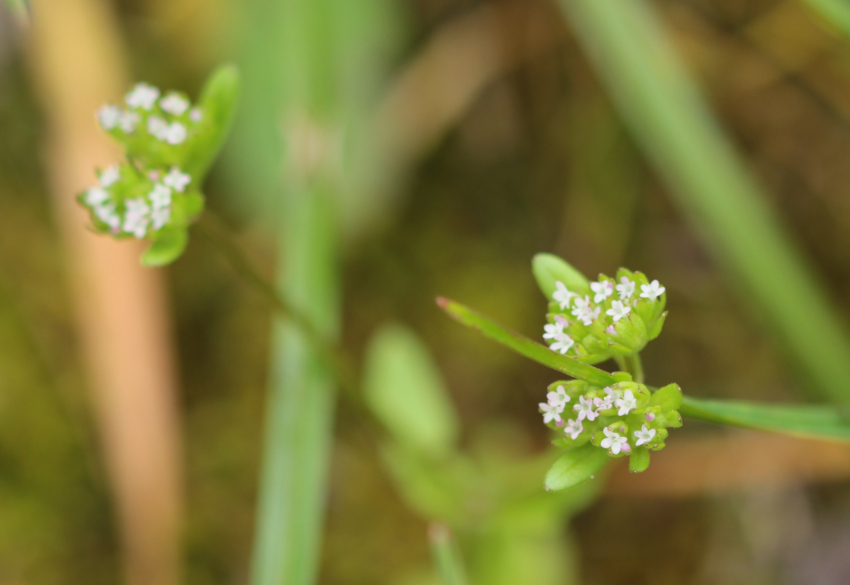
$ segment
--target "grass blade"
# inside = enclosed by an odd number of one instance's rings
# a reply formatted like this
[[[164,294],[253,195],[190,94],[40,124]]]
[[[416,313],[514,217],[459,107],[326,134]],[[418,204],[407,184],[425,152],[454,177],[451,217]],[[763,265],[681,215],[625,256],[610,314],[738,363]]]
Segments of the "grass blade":
[[[683,416],[717,423],[738,426],[801,437],[840,441],[850,441],[850,421],[847,417],[848,413],[834,407],[807,405],[772,405],[738,401],[706,400],[684,397],[682,405],[679,410]]]
[[[523,336],[509,330],[488,318],[461,304],[443,297],[438,297],[437,303],[446,313],[459,322],[469,327],[477,330],[486,336],[541,364],[578,379],[584,380],[600,386],[605,386],[615,383],[616,379],[609,373],[560,354],[549,349]]]
[[[850,387],[837,381],[850,379],[850,341],[825,295],[790,240],[728,139],[717,123],[679,59],[653,8],[643,0],[559,0],[573,30],[593,61],[627,125],[670,188],[672,194],[710,248],[730,270],[755,310],[761,312],[811,379],[816,388],[840,401],[850,397]]]
[[[850,4],[845,0],[801,0],[813,10],[820,15],[822,19],[845,36],[850,37]]]

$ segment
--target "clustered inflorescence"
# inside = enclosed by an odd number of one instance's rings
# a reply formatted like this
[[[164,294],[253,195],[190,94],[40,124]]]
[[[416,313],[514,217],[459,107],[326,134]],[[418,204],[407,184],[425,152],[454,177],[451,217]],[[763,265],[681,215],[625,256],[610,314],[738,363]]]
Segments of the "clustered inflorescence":
[[[601,274],[597,282],[587,282],[583,277],[571,279],[569,288],[561,281],[555,281],[543,336],[551,350],[591,365],[614,357],[622,367],[629,360],[637,360],[637,353],[660,334],[665,319],[666,289],[656,280],[650,281],[642,273],[620,269],[614,279]],[[604,388],[582,380],[555,383],[550,386],[546,402],[539,405],[545,424],[558,432],[557,445],[575,448],[589,442],[605,450],[613,457],[632,456],[630,466],[633,471],[642,471],[649,463],[649,451],[663,448],[668,428],[682,426],[681,416],[677,410],[682,400],[681,389],[674,383],[653,392],[626,372],[613,373],[616,383]]]
[[[555,441],[557,445],[575,447],[590,442],[596,446],[606,449],[613,458],[631,454],[638,450],[657,450],[663,448],[668,433],[667,428],[681,427],[682,419],[677,409],[681,403],[682,398],[681,389],[674,383],[651,393],[646,386],[633,382],[628,374],[617,373],[618,382],[605,388],[579,380],[554,382],[549,388],[546,402],[539,405],[547,426],[559,432],[560,438]]]
[[[78,201],[89,209],[93,228],[97,232],[110,234],[115,237],[156,238],[165,227],[185,228],[204,205],[196,178],[182,168],[182,164],[191,154],[197,138],[204,128],[204,114],[200,107],[193,107],[185,96],[174,91],[163,96],[158,88],[140,82],[125,97],[126,109],[113,104],[103,105],[96,114],[102,128],[126,147],[128,162],[108,167],[98,172],[98,184],[79,194]]]
[[[660,333],[666,314],[664,308],[666,303],[665,288],[656,280],[650,282],[642,273],[619,269],[616,280],[601,274],[597,282],[590,283],[587,290],[571,290],[562,282],[558,281],[549,306],[548,322],[543,337],[548,342],[551,349],[587,363],[597,363],[614,357],[636,353]]]

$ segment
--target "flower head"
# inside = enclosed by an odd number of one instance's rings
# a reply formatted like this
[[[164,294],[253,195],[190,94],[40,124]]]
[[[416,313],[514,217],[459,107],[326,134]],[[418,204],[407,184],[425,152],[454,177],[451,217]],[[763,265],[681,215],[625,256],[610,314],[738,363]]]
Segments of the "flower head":
[[[126,133],[132,133],[140,121],[140,116],[136,112],[126,111],[122,113],[118,124],[121,130]]]
[[[556,290],[552,293],[552,297],[555,302],[559,303],[561,310],[566,310],[569,306],[570,302],[573,297],[578,297],[577,293],[572,292],[560,281],[556,281]]]
[[[554,392],[547,392],[547,399],[549,404],[556,407],[560,407],[560,412],[562,412],[567,404],[571,399],[562,385],[559,385]]]
[[[117,106],[112,104],[108,104],[101,107],[97,111],[97,118],[99,123],[104,130],[110,130],[114,128],[119,124],[122,114],[122,110]]]
[[[666,291],[665,287],[661,286],[658,280],[654,280],[649,284],[645,285],[641,285],[641,291],[640,297],[646,298],[652,301],[654,301]]]
[[[175,116],[180,116],[188,109],[190,105],[188,101],[176,93],[170,93],[160,100],[160,106],[162,110]]]
[[[612,282],[605,280],[598,282],[590,283],[591,290],[595,293],[594,300],[595,303],[600,303],[607,299],[613,292],[614,288]]]
[[[642,425],[641,429],[633,433],[636,439],[635,444],[636,446],[640,446],[648,443],[655,437],[656,433],[656,429],[648,429],[646,425]]]
[[[616,300],[611,303],[611,309],[607,310],[605,314],[612,316],[614,322],[618,322],[618,321],[626,316],[631,310],[631,308],[627,306],[621,301]]]
[[[562,406],[559,410],[556,406],[553,406],[548,403],[539,403],[540,410],[543,414],[544,423],[548,423],[554,421],[561,422],[560,413],[564,411]]]
[[[187,136],[187,130],[185,126],[178,122],[172,122],[167,128],[162,139],[163,140],[168,143],[174,145],[180,144],[186,140]]]
[[[189,117],[192,122],[197,123],[202,120],[203,116],[201,109],[197,107],[191,109],[189,113]]]
[[[153,86],[143,83],[138,83],[125,97],[126,103],[133,108],[138,108],[146,110],[151,110],[160,95],[160,90]]]
[[[172,193],[170,188],[162,184],[155,184],[148,197],[154,209],[161,209],[170,206],[172,201]]]
[[[96,206],[101,204],[109,199],[109,193],[106,189],[99,187],[91,187],[86,191],[83,199],[88,206]]]
[[[573,408],[578,414],[578,420],[582,420],[586,419],[589,421],[593,421],[599,414],[594,410],[592,401],[583,396],[579,398],[579,404],[576,404]]]
[[[619,454],[621,450],[627,453],[629,449],[623,448],[627,443],[627,438],[622,436],[618,433],[610,430],[604,427],[603,432],[606,438],[603,439],[600,444],[602,448],[609,449],[614,455]]]
[[[99,182],[102,187],[107,188],[117,182],[120,178],[120,172],[117,165],[111,165],[99,173]]]
[[[619,295],[621,300],[631,299],[629,298],[635,293],[636,283],[625,276],[622,276],[620,280],[621,284],[617,284],[615,287]]]
[[[565,429],[565,434],[569,435],[572,440],[575,440],[583,431],[583,427],[580,419],[574,420],[570,419]]]
[[[562,334],[549,346],[551,350],[556,351],[562,354],[566,354],[575,344],[575,341],[566,334]]]
[[[591,325],[595,319],[599,316],[601,309],[600,307],[593,307],[588,295],[583,298],[579,297],[575,298],[574,303],[574,308],[571,312],[574,316],[586,326]]]
[[[136,238],[141,239],[145,237],[150,219],[150,208],[144,199],[136,198],[125,201],[126,209],[124,222],[122,228],[125,232],[133,234]]]
[[[182,193],[191,181],[191,176],[186,173],[182,173],[179,168],[175,166],[170,169],[163,179],[164,184],[178,192]]]
[[[622,398],[618,398],[615,402],[615,404],[618,409],[618,416],[624,416],[637,407],[637,400],[631,390],[626,390]]]

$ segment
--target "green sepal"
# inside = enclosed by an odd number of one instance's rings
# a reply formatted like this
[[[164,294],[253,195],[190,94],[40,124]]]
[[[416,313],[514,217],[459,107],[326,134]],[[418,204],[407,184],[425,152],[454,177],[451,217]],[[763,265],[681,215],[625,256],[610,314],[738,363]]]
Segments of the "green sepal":
[[[564,260],[552,254],[541,253],[534,256],[532,263],[532,270],[539,287],[546,298],[551,300],[556,288],[556,282],[561,281],[570,291],[585,295],[590,294],[589,280],[581,273]]]
[[[185,249],[188,241],[188,232],[186,228],[180,227],[166,227],[154,233],[152,245],[142,255],[141,262],[144,266],[151,267],[157,267],[164,266],[171,263],[179,257]]]
[[[632,452],[629,459],[629,471],[633,473],[639,473],[644,471],[648,468],[650,461],[650,453],[648,449],[642,446],[633,448]]]
[[[586,444],[569,451],[560,457],[552,466],[546,474],[544,485],[546,490],[561,490],[569,488],[584,482],[592,477],[602,469],[609,459],[607,452],[597,448],[590,444]]]
[[[661,332],[668,313],[667,310],[660,315],[648,330],[648,339],[652,340],[658,337]]]

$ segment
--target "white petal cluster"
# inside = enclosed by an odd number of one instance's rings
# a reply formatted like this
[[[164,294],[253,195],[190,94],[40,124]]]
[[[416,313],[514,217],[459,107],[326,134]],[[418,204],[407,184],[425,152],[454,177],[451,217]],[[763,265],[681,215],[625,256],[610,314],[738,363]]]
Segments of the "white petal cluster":
[[[157,88],[145,83],[139,83],[125,96],[126,110],[113,104],[104,105],[97,111],[97,118],[102,128],[107,131],[118,130],[126,134],[132,133],[140,126],[147,130],[148,134],[163,142],[173,145],[183,144],[190,135],[192,126],[200,122],[203,116],[201,109],[197,107],[192,108],[190,102],[178,93],[171,92],[160,99],[161,91]]]
[[[175,93],[168,93],[160,102],[160,107],[166,112],[174,116],[180,116],[189,109],[190,105],[189,101]]]
[[[151,110],[155,104],[160,95],[160,89],[142,82],[137,84],[125,97],[125,102],[132,108],[136,109]]]
[[[580,421],[586,419],[593,422],[598,415],[598,411],[594,409],[594,404],[592,400],[582,396],[579,399],[579,404],[574,405],[574,409],[578,414],[578,420]]]
[[[570,399],[563,386],[559,386],[556,391],[547,393],[547,402],[539,404],[540,411],[543,413],[544,423],[548,423],[554,421],[558,423],[562,423],[561,415]]]
[[[635,440],[636,438],[635,445],[640,446],[649,443],[656,435],[656,429],[648,429],[646,425],[642,425],[641,429],[634,432]]]
[[[661,286],[658,280],[653,280],[652,282],[646,285],[641,285],[641,297],[654,301],[666,291],[665,287]]]
[[[605,437],[600,444],[603,448],[608,449],[615,455],[620,453],[621,451],[626,452],[631,451],[626,438],[618,433],[607,428],[603,428],[603,432]]]
[[[567,323],[562,317],[556,317],[554,324],[550,324],[544,325],[544,332],[543,339],[551,340],[549,347],[554,351],[558,351],[562,354],[564,354],[575,345],[575,341],[563,330]]]

